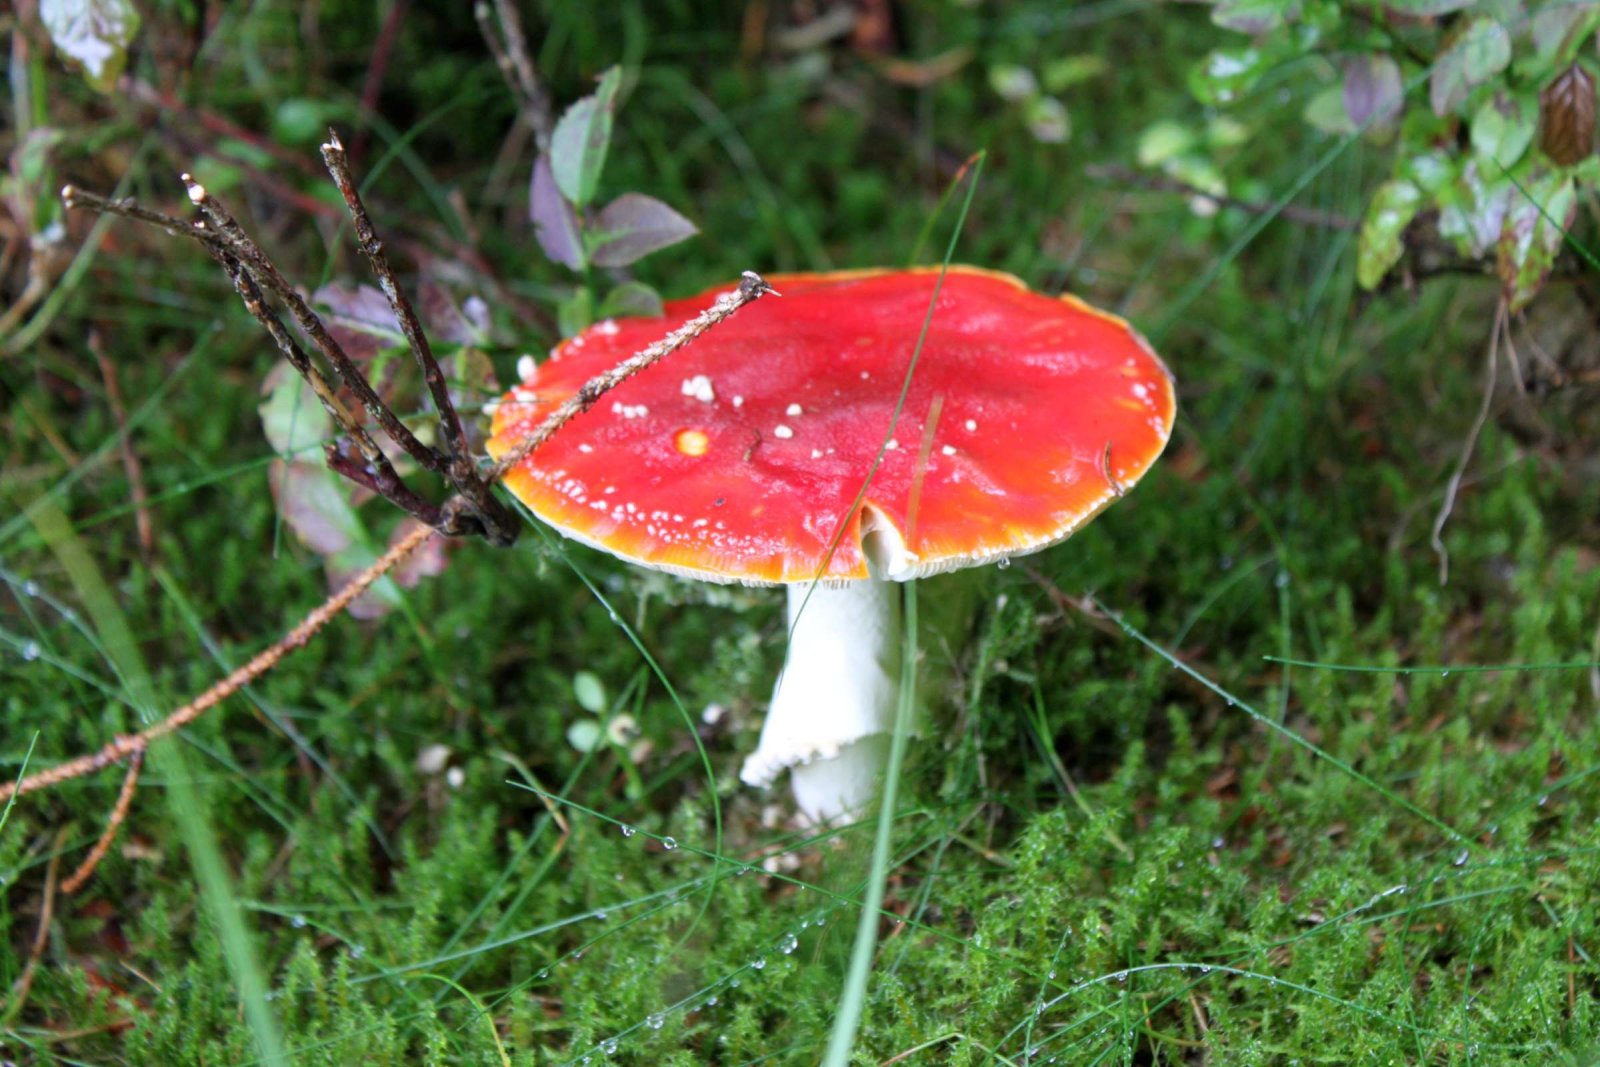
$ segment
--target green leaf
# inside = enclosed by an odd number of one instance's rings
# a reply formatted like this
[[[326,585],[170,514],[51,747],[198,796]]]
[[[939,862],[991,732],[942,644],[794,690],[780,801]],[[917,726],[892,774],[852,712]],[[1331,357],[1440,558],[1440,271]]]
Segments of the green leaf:
[[[81,66],[90,85],[102,92],[111,92],[126,63],[126,52],[140,25],[139,15],[131,0],[40,0],[39,15],[56,48]]]
[[[1521,188],[1511,199],[1497,247],[1497,271],[1502,280],[1512,314],[1522,310],[1542,287],[1564,242],[1566,228],[1570,225],[1576,209],[1575,181],[1569,176],[1546,174],[1541,177],[1523,182]]]
[[[612,289],[602,301],[598,314],[599,319],[623,317],[661,317],[664,313],[663,301],[657,291],[642,282],[630,281],[621,284]]]
[[[586,753],[594,751],[603,743],[604,732],[600,723],[594,719],[580,719],[570,724],[566,731],[566,739],[569,745],[577,751]]]
[[[1446,14],[1472,6],[1478,0],[1387,0],[1383,6],[1398,14],[1414,17],[1428,17]]]
[[[1423,202],[1422,193],[1411,182],[1396,178],[1380,186],[1369,205],[1359,235],[1357,262],[1357,280],[1362,289],[1373,290],[1404,253],[1403,233],[1415,217]]]
[[[1143,167],[1157,167],[1189,150],[1195,144],[1196,136],[1190,124],[1182,123],[1172,120],[1161,120],[1147,127],[1141,134],[1138,143],[1136,156],[1138,164]]]
[[[311,389],[286,363],[278,363],[268,374],[262,384],[263,400],[258,409],[266,437],[277,455],[289,459],[315,452],[331,434],[331,420]]]
[[[1323,88],[1308,101],[1302,113],[1303,120],[1315,130],[1333,136],[1343,136],[1355,132],[1357,127],[1348,113],[1343,85],[1335,84]]]
[[[1537,111],[1532,101],[1509,97],[1506,93],[1497,93],[1482,104],[1472,118],[1470,132],[1473,150],[1486,165],[1509,168],[1525,154],[1537,130]]]
[[[568,297],[560,301],[557,306],[558,327],[563,337],[572,337],[586,329],[594,320],[594,308],[592,295],[587,287],[580,287]]]
[[[576,206],[582,207],[591,201],[597,189],[612,133],[617,94],[621,86],[622,74],[620,67],[611,67],[602,77],[597,92],[579,100],[562,115],[553,132],[550,151],[552,171],[560,191]]]
[[[580,706],[590,713],[597,715],[606,709],[606,698],[603,683],[594,673],[581,669],[574,675],[573,682],[574,695]]]
[[[1211,19],[1213,23],[1223,28],[1245,33],[1258,34],[1281,28],[1284,23],[1297,17],[1300,5],[1299,0],[1218,0],[1211,10]]]
[[[1442,116],[1454,110],[1465,100],[1472,88],[1505,69],[1510,60],[1511,48],[1509,35],[1503,26],[1489,18],[1478,17],[1471,20],[1467,25],[1436,58],[1430,77],[1430,101],[1435,114]]]
[[[990,68],[988,74],[991,89],[1003,99],[1009,102],[1016,102],[1028,99],[1039,91],[1038,81],[1030,69],[1016,64],[997,64]]]
[[[1025,121],[1032,136],[1039,142],[1049,144],[1063,144],[1071,137],[1071,121],[1065,105],[1055,97],[1041,95],[1030,100],[1024,106]]]
[[[1261,50],[1254,47],[1216,49],[1209,53],[1191,73],[1189,84],[1191,93],[1202,103],[1213,106],[1230,104],[1250,89],[1270,65],[1271,59]]]
[[[1091,53],[1065,56],[1048,62],[1041,68],[1040,81],[1047,92],[1059,93],[1073,86],[1102,76],[1110,70],[1110,63],[1102,56]]]

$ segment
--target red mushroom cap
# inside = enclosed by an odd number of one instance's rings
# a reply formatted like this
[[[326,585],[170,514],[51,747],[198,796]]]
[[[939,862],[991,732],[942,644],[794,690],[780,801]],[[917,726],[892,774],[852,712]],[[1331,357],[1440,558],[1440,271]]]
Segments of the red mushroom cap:
[[[636,563],[705,579],[763,584],[869,578],[863,533],[885,536],[898,552],[886,578],[908,578],[1038,550],[1070,535],[1144,475],[1168,441],[1175,411],[1172,375],[1128,323],[1073,298],[1040,296],[1008,274],[952,266],[945,277],[899,419],[895,409],[939,276],[938,269],[860,271],[771,277],[782,298],[762,300],[608,394],[505,476],[508,485],[537,515],[566,534]],[[488,452],[500,457],[581,385],[704,310],[727,286],[667,304],[665,317],[604,321],[566,342],[497,408]]]

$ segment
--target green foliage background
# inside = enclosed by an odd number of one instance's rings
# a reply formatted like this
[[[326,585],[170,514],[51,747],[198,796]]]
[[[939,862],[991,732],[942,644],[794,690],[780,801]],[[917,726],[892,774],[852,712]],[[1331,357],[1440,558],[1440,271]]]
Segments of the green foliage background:
[[[614,63],[630,73],[599,197],[646,191],[692,218],[702,236],[641,262],[639,278],[681,296],[738,273],[904,263],[930,223],[941,244],[952,218],[934,213],[953,166],[981,147],[991,153],[957,256],[1119,309],[1146,331],[1180,378],[1183,412],[1169,455],[1134,493],[1062,548],[980,577],[982,609],[968,629],[924,636],[935,728],[913,753],[856,1064],[1592,1064],[1600,1054],[1600,779],[1595,682],[1600,516],[1591,393],[1498,397],[1444,535],[1452,566],[1442,586],[1428,533],[1478,406],[1498,281],[1457,275],[1368,299],[1355,286],[1357,231],[1272,217],[1282,203],[1353,221],[1396,165],[1393,143],[1307,127],[1303,113],[1326,80],[1288,61],[1238,102],[1251,137],[1213,136],[1205,155],[1249,209],[1211,206],[1097,167],[1133,163],[1151,126],[1216,127],[1186,73],[1240,37],[1194,5],[927,2],[899,6],[900,58],[963,60],[926,89],[895,83],[889,63],[838,41],[784,45],[785,4],[536,4],[524,17],[556,101],[576,100]],[[870,826],[796,835],[736,780],[781,654],[780,600],[769,591],[689,589],[531,532],[514,551],[465,546],[381,622],[345,620],[151,760],[125,832],[85,891],[56,901],[27,997],[0,992],[3,1056],[42,1063],[815,1063],[831,1024],[865,870]],[[362,273],[311,162],[327,121],[362,135],[361,168],[378,224],[461,293],[492,291],[498,373],[553,341],[550,310],[576,282],[538,254],[526,217],[528,145],[505,146],[515,109],[466,9],[413,4],[403,12],[372,113],[358,103],[385,7],[150,4],[126,69],[187,102],[188,113],[99,92],[49,54],[37,31],[12,65],[11,197],[86,257],[27,321],[30,343],[0,360],[0,767],[9,776],[94,748],[202,689],[320,601],[325,573],[275,517],[257,403],[274,355],[200,250],[137,228],[55,217],[50,194],[67,180],[180,211],[176,171],[192,168],[305,284]],[[119,784],[107,773],[17,803],[0,828],[0,991],[10,990],[31,955],[52,861],[69,871],[100,831]],[[1051,89],[1072,119],[1066,143],[1040,140],[1031,112],[995,92],[995,67],[1042,71],[1065,57],[1106,57]],[[96,346],[117,369],[157,535],[144,556]],[[567,728],[595,709],[636,719],[650,754],[573,750]],[[1512,335],[1531,354],[1540,309],[1583,305],[1582,263],[1546,287]],[[933,580],[920,593],[929,614],[951,590]],[[376,544],[392,518],[363,508]],[[205,131],[200,114],[225,117],[239,132]],[[448,745],[447,770],[417,759]]]

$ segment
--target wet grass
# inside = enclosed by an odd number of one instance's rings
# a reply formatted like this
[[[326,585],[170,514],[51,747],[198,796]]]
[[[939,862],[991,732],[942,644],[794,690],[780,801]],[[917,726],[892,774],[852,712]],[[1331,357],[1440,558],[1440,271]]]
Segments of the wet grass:
[[[946,187],[929,154],[991,153],[956,256],[1121,308],[1155,337],[1182,384],[1181,424],[1166,458],[1135,492],[1064,547],[979,577],[981,610],[962,626],[939,621],[951,578],[921,585],[925,694],[939,725],[911,750],[894,815],[887,889],[853,1062],[985,1064],[1588,1064],[1599,1055],[1600,734],[1590,673],[1600,596],[1596,486],[1490,422],[1446,534],[1452,578],[1441,587],[1427,533],[1476,406],[1495,292],[1489,282],[1440,282],[1363,304],[1353,294],[1351,236],[1232,213],[1197,218],[1182,199],[1087,179],[1083,163],[1130,158],[1139,129],[1159,117],[1195,118],[1181,72],[1210,42],[1203,12],[1022,4],[994,17],[943,7],[908,30],[917,55],[970,45],[974,64],[927,95],[887,86],[849,53],[742,60],[736,20],[622,5],[603,13],[546,12],[541,61],[563,100],[618,57],[643,70],[623,113],[607,186],[658,194],[698,221],[705,236],[646,262],[641,274],[675,295],[757,270],[904,262]],[[26,1063],[240,1063],[458,1063],[817,1063],[832,1028],[869,868],[872,822],[811,836],[786,830],[736,778],[779,661],[783,613],[775,593],[688,588],[532,532],[511,552],[467,545],[382,622],[346,620],[150,761],[126,832],[84,892],[57,900],[26,1002],[4,998],[4,1055]],[[117,226],[32,348],[0,365],[6,448],[0,468],[0,773],[85,752],[192,694],[274,638],[325,594],[321,565],[277,526],[255,404],[273,355],[195,249]],[[372,183],[379,221],[448,259],[448,235],[481,247],[515,292],[537,302],[563,281],[516,222],[522,180],[496,182],[494,158],[512,110],[467,21],[411,13],[380,108],[398,135],[375,133],[369,163],[404,145]],[[311,158],[282,120],[285,101],[315,99],[349,122],[373,27],[329,9],[315,49],[296,48],[285,11],[261,4],[224,15],[196,101]],[[67,871],[98,834],[120,783],[109,774],[20,801],[0,828],[0,980],[8,990],[30,956],[54,859]],[[46,66],[62,178],[174,205],[181,147]],[[1282,128],[1230,164],[1276,199],[1357,216],[1383,149],[1316,139],[1299,124],[1294,84],[1257,104]],[[1066,148],[1039,146],[986,89],[987,63],[1136,49],[1151,61],[1067,95],[1077,127]],[[210,178],[305,281],[360,272],[334,230],[211,164]],[[633,715],[652,751],[635,766],[567,744],[580,671],[599,681],[606,713]],[[158,539],[144,559],[90,328],[118,369]],[[318,198],[320,182],[273,163],[272,174]],[[431,745],[449,746],[448,768],[418,769]],[[823,94],[828,85],[864,93],[860,108]]]

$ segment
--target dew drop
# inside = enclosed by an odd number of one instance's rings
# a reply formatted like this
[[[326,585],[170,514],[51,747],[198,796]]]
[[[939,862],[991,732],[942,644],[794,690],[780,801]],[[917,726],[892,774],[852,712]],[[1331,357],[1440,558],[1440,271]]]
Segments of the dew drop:
[[[1290,583],[1290,577],[1287,571],[1280,570],[1276,574],[1274,580],[1275,587],[1280,589],[1287,588]]]
[[[1549,800],[1549,795],[1541,795],[1537,802],[1538,806],[1543,807],[1547,805]]]
[[[1008,569],[1011,565],[1011,561],[1009,557],[998,560],[996,565],[998,569]]]
[[[1057,977],[1057,971],[1052,969],[1048,973],[1048,978],[1051,980],[1055,980]]]
[[[31,662],[39,659],[41,652],[41,648],[37,641],[32,640],[28,640],[21,645],[20,652],[21,658],[25,661]]]
[[[756,970],[762,970],[766,967],[767,963],[766,959],[763,957],[759,957],[752,961],[751,966]]]
[[[37,597],[40,593],[40,587],[36,581],[29,579],[22,583],[22,592],[29,597]]]
[[[608,919],[608,912],[604,910],[598,910],[593,913],[593,917],[597,920],[604,921]]]
[[[1469,850],[1463,849],[1456,857],[1453,861],[1453,866],[1457,867],[1461,867],[1465,866],[1469,858]]]
[[[1450,674],[1450,670],[1441,671],[1440,676],[1442,678],[1448,678]]]
[[[648,1027],[653,1030],[661,1030],[665,1023],[665,1016],[661,1013],[653,1013],[647,1018],[646,1022]]]
[[[666,851],[674,851],[679,845],[673,837],[668,836],[661,839],[661,846]]]
[[[619,1041],[615,1038],[609,1038],[601,1042],[600,1047],[601,1051],[608,1056],[615,1055],[619,1049]]]
[[[796,949],[798,945],[798,938],[792,933],[785,934],[779,945],[780,952],[786,955],[793,953]]]
[[[1126,982],[1128,976],[1126,971],[1119,971],[1114,974],[1115,980],[1120,984]]]
[[[719,1002],[719,998],[717,995],[713,994],[706,999],[705,1004],[706,1007],[715,1007]]]
[[[290,917],[291,926],[297,929],[301,929],[307,927],[307,920],[302,916],[297,914]]]
[[[620,832],[624,838],[632,838],[637,832],[636,828],[627,824],[622,824],[620,827]]]
[[[350,955],[352,959],[361,959],[365,957],[367,949],[362,944],[354,944],[350,946]]]

